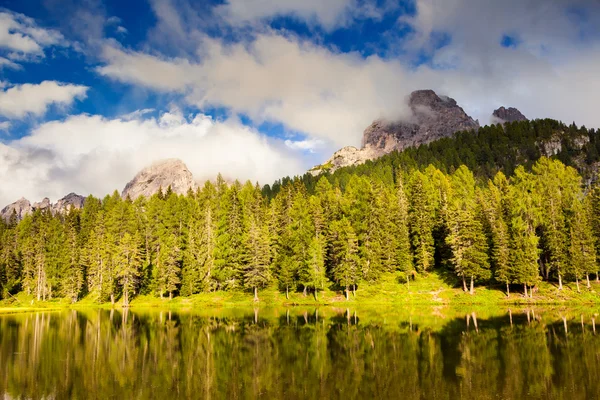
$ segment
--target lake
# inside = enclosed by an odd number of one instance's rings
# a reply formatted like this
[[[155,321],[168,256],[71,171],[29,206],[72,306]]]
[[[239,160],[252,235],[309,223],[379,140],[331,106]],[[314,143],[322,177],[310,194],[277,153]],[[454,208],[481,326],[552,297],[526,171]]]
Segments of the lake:
[[[187,398],[224,399],[521,399],[600,399],[600,332],[596,333],[595,316],[591,311],[560,309],[548,310],[524,309],[501,312],[454,311],[426,307],[407,310],[374,309],[314,308],[179,311],[99,310],[44,312],[0,315],[0,391],[6,398],[153,399]]]

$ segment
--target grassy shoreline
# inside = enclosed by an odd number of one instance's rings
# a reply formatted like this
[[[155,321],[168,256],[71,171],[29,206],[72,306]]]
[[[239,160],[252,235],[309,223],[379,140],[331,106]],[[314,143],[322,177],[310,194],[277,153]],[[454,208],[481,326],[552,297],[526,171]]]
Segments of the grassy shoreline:
[[[301,293],[290,293],[289,299],[274,287],[259,291],[259,301],[255,302],[250,292],[218,292],[198,294],[188,297],[175,297],[171,300],[148,295],[137,296],[131,302],[129,308],[134,309],[154,308],[175,309],[185,309],[255,307],[331,306],[344,307],[371,307],[388,306],[396,308],[410,306],[444,306],[459,308],[475,306],[492,307],[541,305],[554,306],[590,306],[600,308],[600,283],[592,282],[591,289],[582,284],[578,293],[575,283],[566,284],[561,292],[553,283],[541,282],[533,298],[525,298],[521,292],[512,293],[508,296],[498,288],[477,287],[474,295],[468,294],[444,281],[442,276],[431,274],[426,277],[421,277],[410,283],[410,288],[405,284],[400,284],[391,276],[375,284],[359,286],[354,297],[352,293],[347,301],[342,291],[320,290],[316,300],[311,291],[305,296]],[[99,303],[89,296],[74,304],[67,299],[58,299],[37,302],[33,297],[22,293],[0,302],[0,313],[98,308],[123,308],[121,302],[111,303]]]

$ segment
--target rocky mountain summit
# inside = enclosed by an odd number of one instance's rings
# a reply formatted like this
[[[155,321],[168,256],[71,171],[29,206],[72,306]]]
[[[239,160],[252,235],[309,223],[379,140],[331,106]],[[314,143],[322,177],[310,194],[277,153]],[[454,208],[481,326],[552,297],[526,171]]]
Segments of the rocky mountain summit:
[[[403,121],[394,121],[376,120],[363,132],[362,148],[346,147],[335,153],[333,157],[322,165],[313,168],[309,172],[315,175],[325,171],[332,172],[342,167],[361,164],[368,160],[377,158],[390,152],[429,143],[442,138],[452,136],[456,131],[475,130],[479,129],[479,122],[470,117],[452,98],[438,95],[432,90],[419,90],[411,93],[408,99],[408,105],[411,111],[411,117]]]
[[[155,163],[139,172],[125,187],[122,192],[122,197],[125,198],[129,197],[134,200],[141,196],[149,197],[161,190],[165,190],[170,186],[172,191],[178,194],[184,194],[190,189],[195,190],[196,186],[192,173],[188,169],[186,165],[179,159],[167,159]]]
[[[393,151],[428,143],[441,138],[451,136],[454,132],[466,130],[475,130],[479,128],[479,123],[466,114],[454,99],[444,96],[438,96],[433,90],[421,90],[410,93],[408,104],[413,114],[408,121],[392,122],[379,120],[374,122],[363,132],[363,148],[370,147],[380,150],[382,155]]]
[[[63,214],[68,212],[70,208],[78,209],[82,209],[85,201],[85,197],[78,195],[74,193],[71,193],[58,200],[52,207],[53,212]]]
[[[31,204],[29,200],[22,198],[4,207],[0,212],[0,218],[8,222],[14,213],[18,222],[27,215],[32,213],[37,210],[43,210],[50,209],[54,213],[58,213],[62,214],[67,212],[71,208],[79,209],[83,208],[85,197],[73,193],[71,193],[60,199],[54,204],[51,203],[50,199],[46,197],[42,201]]]
[[[512,107],[506,108],[503,106],[494,111],[492,115],[496,119],[501,123],[511,122],[524,121],[529,120],[517,109]]]
[[[20,220],[28,214],[32,213],[33,209],[30,201],[23,197],[13,203],[6,206],[0,211],[0,215],[4,221],[9,221],[12,215],[15,214],[18,221]]]

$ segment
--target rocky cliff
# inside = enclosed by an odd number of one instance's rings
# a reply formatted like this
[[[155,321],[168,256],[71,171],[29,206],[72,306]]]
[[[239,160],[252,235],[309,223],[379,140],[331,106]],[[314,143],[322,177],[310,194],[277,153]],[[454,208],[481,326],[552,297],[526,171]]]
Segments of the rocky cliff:
[[[411,111],[411,116],[403,121],[394,121],[376,120],[363,132],[362,148],[346,147],[335,153],[333,157],[322,165],[313,168],[309,172],[314,175],[327,171],[332,172],[339,168],[363,163],[367,160],[374,159],[393,151],[429,143],[438,139],[451,136],[458,131],[479,129],[479,122],[472,119],[457,103],[454,99],[444,96],[438,96],[433,90],[420,90],[411,93],[408,99],[408,105]]]
[[[27,215],[32,213],[37,210],[50,210],[54,213],[66,213],[71,208],[79,209],[83,208],[85,198],[74,193],[70,193],[56,202],[55,204],[52,204],[49,198],[44,198],[42,201],[31,204],[29,200],[22,198],[4,208],[0,213],[0,218],[8,222],[14,213],[18,221]]]
[[[5,221],[9,221],[12,215],[15,213],[17,220],[21,220],[25,216],[29,214],[33,211],[32,205],[31,205],[30,201],[24,198],[21,198],[13,203],[8,205],[1,210],[0,214],[1,218]]]
[[[168,159],[157,162],[150,166],[140,171],[125,187],[122,192],[122,198],[130,197],[133,201],[140,196],[149,197],[156,193],[161,189],[164,191],[170,186],[172,191],[178,194],[184,194],[190,189],[195,190],[196,186],[192,174],[181,160],[175,159]]]
[[[512,107],[506,108],[503,106],[493,112],[493,116],[494,122],[504,123],[509,122],[524,121],[529,120],[517,109]]]
[[[72,208],[77,209],[82,209],[85,201],[85,197],[78,195],[74,193],[71,193],[58,200],[52,207],[53,212],[61,214],[66,213]]]

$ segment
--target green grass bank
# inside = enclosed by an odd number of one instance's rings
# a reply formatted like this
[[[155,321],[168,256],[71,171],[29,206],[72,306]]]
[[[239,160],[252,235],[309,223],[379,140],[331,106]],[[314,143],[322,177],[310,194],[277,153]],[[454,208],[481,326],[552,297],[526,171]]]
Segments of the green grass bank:
[[[137,296],[130,302],[130,308],[161,308],[184,309],[249,307],[329,306],[351,307],[372,306],[388,306],[394,308],[402,308],[408,306],[450,306],[454,308],[471,307],[494,307],[538,305],[547,305],[592,306],[600,308],[600,283],[592,281],[589,289],[583,281],[578,291],[575,283],[566,283],[561,291],[555,284],[543,282],[538,285],[533,297],[525,297],[521,288],[514,286],[510,289],[514,290],[508,297],[502,287],[477,286],[473,295],[465,292],[453,282],[446,281],[442,275],[431,273],[411,281],[409,286],[405,283],[399,283],[396,276],[390,275],[376,283],[358,285],[356,294],[346,299],[344,292],[327,289],[320,290],[316,299],[310,290],[305,297],[302,292],[290,292],[289,297],[275,288],[268,288],[258,292],[259,301],[255,302],[252,293],[240,291],[203,293],[188,297],[161,298],[148,295]],[[90,295],[75,303],[65,299],[55,299],[48,301],[36,301],[34,297],[21,293],[0,302],[0,313],[57,309],[118,308],[123,307],[119,298],[114,305],[110,303],[100,303]]]

